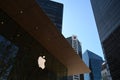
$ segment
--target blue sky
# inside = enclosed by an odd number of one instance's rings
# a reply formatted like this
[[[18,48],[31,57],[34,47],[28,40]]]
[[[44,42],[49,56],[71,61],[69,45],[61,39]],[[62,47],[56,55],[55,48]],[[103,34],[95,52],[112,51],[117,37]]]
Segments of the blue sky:
[[[63,27],[62,32],[65,37],[70,37],[68,36],[76,35],[80,42],[81,42],[82,46],[82,52],[84,53],[87,49],[101,56],[102,57],[103,57],[103,53],[100,42],[97,30],[96,24],[94,18],[93,12],[91,7],[90,0],[51,0],[54,1],[59,2],[64,4],[63,20],[63,25],[62,25]]]

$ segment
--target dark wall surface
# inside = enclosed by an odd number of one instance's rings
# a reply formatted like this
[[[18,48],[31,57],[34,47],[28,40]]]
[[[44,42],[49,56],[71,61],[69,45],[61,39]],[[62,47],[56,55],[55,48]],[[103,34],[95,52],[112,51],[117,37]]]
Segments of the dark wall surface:
[[[12,65],[11,69],[8,70],[10,71],[7,71],[9,67],[7,69],[5,65],[0,65],[0,80],[34,80],[66,80],[67,72],[67,68],[61,63],[53,56],[37,41],[23,29],[21,28],[19,24],[18,24],[11,18],[2,10],[0,10],[0,42],[0,46],[2,45],[1,42],[5,40],[11,43],[11,44],[10,49],[12,49],[11,47],[14,46],[15,46],[15,56],[13,57],[11,56],[13,60],[14,61],[10,62],[10,65]],[[46,65],[45,69],[43,71],[38,65],[38,57],[41,56],[45,56],[46,61],[45,65]],[[1,53],[5,50],[1,50],[4,48],[0,48],[0,54],[0,58],[2,54],[3,56],[3,53]],[[5,64],[4,60],[6,60],[5,57],[3,61],[3,59],[1,60],[0,61]],[[9,54],[6,54],[6,55],[14,53],[6,52]],[[5,70],[2,69],[5,68]],[[7,77],[6,75],[7,73]],[[6,47],[5,48],[6,50]]]

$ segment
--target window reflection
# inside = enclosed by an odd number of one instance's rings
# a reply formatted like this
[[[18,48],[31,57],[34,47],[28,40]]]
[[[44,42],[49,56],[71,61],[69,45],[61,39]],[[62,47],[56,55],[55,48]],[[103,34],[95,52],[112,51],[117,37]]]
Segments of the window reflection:
[[[0,80],[7,80],[7,76],[8,77],[11,70],[12,69],[15,58],[18,51],[18,47],[13,44],[8,40],[2,36],[0,34]]]

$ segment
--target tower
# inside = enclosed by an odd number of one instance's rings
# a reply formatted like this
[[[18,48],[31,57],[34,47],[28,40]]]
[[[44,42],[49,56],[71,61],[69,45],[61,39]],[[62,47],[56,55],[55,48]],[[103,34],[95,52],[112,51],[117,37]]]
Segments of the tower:
[[[91,0],[91,2],[95,19],[96,22],[99,35],[103,50],[104,54],[104,56],[108,65],[108,69],[110,69],[110,72],[113,80],[119,80],[120,78],[120,67],[119,69],[120,63],[120,57],[119,59],[120,55],[120,14],[119,16],[120,12],[120,1],[118,0]]]
[[[61,3],[56,2],[48,0],[36,0],[36,1],[43,10],[45,13],[47,15],[57,28],[58,30],[58,31],[62,32],[62,25],[63,11],[63,4]]]
[[[69,43],[78,55],[82,58],[82,50],[80,41],[76,38],[78,37],[74,35],[73,36],[66,38]]]
[[[88,50],[86,50],[83,55],[83,60],[87,66],[91,69],[91,73],[88,73],[84,74],[84,80],[101,80],[102,79],[101,75],[102,65],[103,61],[101,57],[92,52]]]
[[[80,57],[81,59],[82,57],[82,50],[81,45],[78,39],[77,40],[77,36],[73,35],[73,36],[66,38],[69,43],[75,51]],[[69,76],[68,79],[69,80],[84,80],[83,75],[84,74],[76,74],[78,75]]]

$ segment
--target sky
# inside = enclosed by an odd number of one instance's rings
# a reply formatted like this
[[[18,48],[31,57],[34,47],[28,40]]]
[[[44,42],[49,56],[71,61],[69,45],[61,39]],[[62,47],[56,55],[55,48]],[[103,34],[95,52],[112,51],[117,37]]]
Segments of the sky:
[[[95,53],[103,58],[104,58],[103,56],[103,52],[101,47],[101,43],[100,42],[98,33],[94,17],[92,9],[90,2],[90,0],[51,0],[54,1],[59,2],[64,4],[63,17],[62,32],[62,33],[66,38],[73,35],[76,35],[78,39],[81,43],[82,49],[82,53],[83,53],[87,50],[89,50]]]

